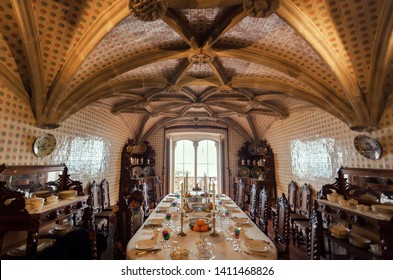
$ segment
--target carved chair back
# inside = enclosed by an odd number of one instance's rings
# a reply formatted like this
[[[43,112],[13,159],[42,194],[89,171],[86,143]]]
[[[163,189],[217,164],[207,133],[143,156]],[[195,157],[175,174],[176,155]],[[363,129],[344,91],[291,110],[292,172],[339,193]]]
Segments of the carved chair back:
[[[256,213],[257,209],[256,210],[257,204],[257,188],[255,184],[252,184],[250,191],[250,197],[249,210],[249,214],[248,214],[251,220],[255,222],[256,217]]]
[[[96,181],[93,181],[89,188],[89,199],[91,199],[91,202],[93,213],[96,213],[101,212],[102,207],[101,198],[102,200],[101,192],[101,188],[98,187],[96,183]]]
[[[288,185],[288,203],[290,212],[296,212],[297,206],[298,206],[297,201],[297,196],[298,188],[297,184],[293,181],[291,181]]]
[[[241,179],[239,179],[236,185],[235,200],[236,204],[242,209],[244,209],[245,195],[245,185],[243,180]]]
[[[154,197],[154,207],[162,200],[162,196],[161,183],[158,177],[155,177],[154,182],[153,180],[153,185]]]
[[[110,210],[111,209],[110,198],[110,194],[109,183],[105,178],[101,181],[100,185],[101,193],[102,200],[101,198],[102,206],[102,210],[106,210],[106,209]]]
[[[117,248],[121,258],[125,259],[126,253],[126,248],[129,241],[133,235],[133,231],[132,212],[126,198],[123,196],[119,198],[119,204],[118,202],[119,209],[116,215],[117,221],[117,236],[116,240],[118,245]]]
[[[149,216],[150,212],[150,202],[152,199],[151,194],[150,196],[148,184],[144,182],[142,185],[142,190],[144,194],[144,204],[143,202],[144,217],[145,219]]]
[[[282,195],[277,199],[276,206],[276,210],[277,212],[275,216],[274,230],[275,236],[274,234],[274,239],[276,243],[280,247],[280,251],[284,253],[288,252],[289,248],[289,205],[284,193],[282,193]]]
[[[298,213],[307,217],[308,217],[310,212],[311,212],[312,206],[312,190],[310,186],[306,183],[300,188],[299,193],[299,204]]]
[[[318,211],[318,207],[316,202],[310,214],[310,232],[309,241],[307,244],[307,253],[308,259],[312,260],[316,260],[321,259],[321,257],[323,250],[323,232],[322,219],[321,212]]]
[[[268,197],[268,193],[265,188],[266,187],[262,187],[262,190],[261,188],[259,196],[258,215],[258,225],[261,230],[267,235],[268,231],[268,202],[269,204]]]

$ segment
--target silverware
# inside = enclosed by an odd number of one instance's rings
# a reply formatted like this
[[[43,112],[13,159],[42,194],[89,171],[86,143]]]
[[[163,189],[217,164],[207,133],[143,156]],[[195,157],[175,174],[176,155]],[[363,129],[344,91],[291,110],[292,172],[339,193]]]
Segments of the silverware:
[[[136,255],[141,256],[139,255],[143,255],[147,253],[156,253],[162,250],[160,249],[162,248],[158,248],[154,249],[151,249],[143,251],[138,251],[137,250]]]

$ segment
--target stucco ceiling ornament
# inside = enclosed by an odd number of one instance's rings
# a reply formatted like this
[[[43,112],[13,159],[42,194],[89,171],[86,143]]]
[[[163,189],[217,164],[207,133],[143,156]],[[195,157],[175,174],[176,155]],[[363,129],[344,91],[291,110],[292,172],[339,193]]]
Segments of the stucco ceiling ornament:
[[[225,85],[221,85],[218,89],[219,92],[223,94],[229,94],[233,92],[233,87],[232,89],[231,85],[227,84]]]
[[[279,0],[245,0],[243,1],[243,5],[244,11],[248,12],[248,16],[260,18],[261,17],[267,17],[269,16],[276,11],[279,6]]]
[[[196,52],[195,52],[190,55],[189,58],[188,57],[190,63],[194,64],[201,65],[212,62],[214,58],[214,55],[212,51],[208,49],[199,48]]]
[[[137,18],[144,21],[154,21],[158,19],[167,12],[168,4],[165,0],[153,0],[155,1],[147,0],[130,0],[129,3],[129,8],[132,15]]]
[[[176,85],[168,85],[166,88],[166,92],[171,93],[180,93],[182,89],[181,88],[180,86]]]

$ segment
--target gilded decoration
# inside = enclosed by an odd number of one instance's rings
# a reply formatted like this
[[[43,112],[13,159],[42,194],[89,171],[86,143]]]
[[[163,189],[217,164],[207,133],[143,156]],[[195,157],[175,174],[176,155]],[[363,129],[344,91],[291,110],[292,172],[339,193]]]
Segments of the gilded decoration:
[[[166,13],[168,6],[166,0],[156,0],[152,1],[148,0],[130,0],[129,4],[129,8],[132,15],[137,18],[143,21],[154,21],[160,18],[160,17]]]
[[[247,11],[249,16],[254,17],[260,18],[261,17],[267,17],[269,16],[276,11],[279,5],[279,0],[244,0],[243,5],[245,11]]]

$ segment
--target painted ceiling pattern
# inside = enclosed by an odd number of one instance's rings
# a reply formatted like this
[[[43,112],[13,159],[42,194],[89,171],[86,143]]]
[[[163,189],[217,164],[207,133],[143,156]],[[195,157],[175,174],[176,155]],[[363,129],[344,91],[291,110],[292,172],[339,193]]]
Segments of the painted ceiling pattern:
[[[122,117],[129,127],[131,136],[141,142],[157,128],[178,123],[213,123],[230,127],[251,141],[258,141],[274,122],[301,110],[324,110],[356,130],[371,130],[380,128],[382,115],[393,105],[393,0],[237,0],[225,1],[193,0],[184,2],[177,0],[32,0],[23,1],[5,0],[0,2],[0,84],[12,91],[29,105],[34,114],[37,127],[55,128],[72,115],[88,106],[101,106]]]

